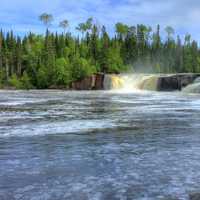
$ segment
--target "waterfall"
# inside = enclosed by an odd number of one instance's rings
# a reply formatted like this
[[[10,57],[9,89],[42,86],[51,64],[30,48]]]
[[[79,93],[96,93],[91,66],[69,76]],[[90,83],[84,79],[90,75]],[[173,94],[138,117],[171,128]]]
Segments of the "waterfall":
[[[187,87],[183,88],[182,92],[187,93],[200,93],[200,77],[197,77],[191,85],[190,83]]]
[[[118,75],[105,75],[104,82],[104,89],[109,90],[122,90],[126,91],[141,90],[150,90],[155,91],[157,90],[159,75],[145,74],[120,74]]]
[[[200,82],[196,82],[194,83],[189,85],[183,89],[183,92],[188,93],[200,93]]]

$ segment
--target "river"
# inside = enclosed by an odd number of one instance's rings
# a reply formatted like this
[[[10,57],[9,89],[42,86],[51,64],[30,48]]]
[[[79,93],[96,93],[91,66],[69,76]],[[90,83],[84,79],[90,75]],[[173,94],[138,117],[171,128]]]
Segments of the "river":
[[[187,200],[189,193],[200,192],[200,95],[183,94],[179,92],[169,93],[147,92],[135,92],[129,93],[113,91],[70,92],[64,91],[42,91],[0,91],[0,200],[126,200],[159,200],[174,199]]]

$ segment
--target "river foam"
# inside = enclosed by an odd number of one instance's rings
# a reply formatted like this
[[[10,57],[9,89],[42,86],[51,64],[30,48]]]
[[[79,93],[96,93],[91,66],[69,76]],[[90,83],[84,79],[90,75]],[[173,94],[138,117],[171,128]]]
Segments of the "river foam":
[[[144,92],[119,93],[115,91],[87,91],[81,92],[45,91],[13,92],[0,91],[1,100],[0,111],[0,199],[32,199],[57,200],[64,199],[83,200],[126,199],[143,200],[141,199],[156,200],[173,199],[188,200],[189,194],[200,191],[200,164],[199,160],[200,154],[200,126],[199,122],[200,114],[200,106],[199,95],[184,94],[176,92],[170,93]],[[10,99],[8,105],[6,99]],[[14,104],[21,101],[24,103]]]

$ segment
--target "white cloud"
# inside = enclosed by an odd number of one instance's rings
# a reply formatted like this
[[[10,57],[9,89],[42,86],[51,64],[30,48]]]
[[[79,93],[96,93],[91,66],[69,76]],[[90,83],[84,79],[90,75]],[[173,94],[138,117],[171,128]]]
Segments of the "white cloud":
[[[142,23],[155,27],[158,23],[163,27],[169,25],[173,26],[180,34],[191,32],[197,40],[200,38],[200,29],[198,26],[198,22],[200,15],[200,0],[170,0],[166,1],[156,0],[83,0],[52,0],[54,1],[46,0],[0,0],[1,4],[0,9],[0,23],[3,28],[15,27],[15,31],[22,32],[33,30],[40,32],[44,29],[38,19],[38,15],[43,12],[47,12],[52,13],[55,17],[55,24],[58,24],[59,21],[65,18],[69,20],[73,31],[76,25],[81,22],[92,16],[102,24],[107,25],[109,32],[113,28],[114,24],[119,21],[132,25]]]

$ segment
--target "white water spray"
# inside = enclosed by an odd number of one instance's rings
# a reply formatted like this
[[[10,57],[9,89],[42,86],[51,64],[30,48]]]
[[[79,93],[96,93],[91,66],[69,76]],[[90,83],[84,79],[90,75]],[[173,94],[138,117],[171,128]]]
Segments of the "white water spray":
[[[123,91],[130,92],[137,90],[147,90],[156,91],[157,89],[159,75],[145,74],[122,74],[118,75],[106,75],[104,81],[104,89],[109,90],[119,90]]]

